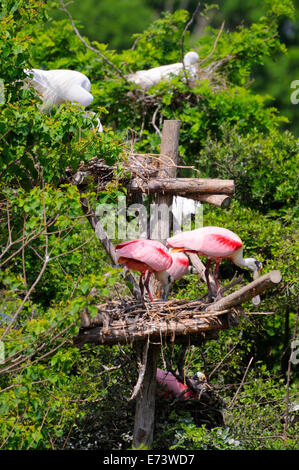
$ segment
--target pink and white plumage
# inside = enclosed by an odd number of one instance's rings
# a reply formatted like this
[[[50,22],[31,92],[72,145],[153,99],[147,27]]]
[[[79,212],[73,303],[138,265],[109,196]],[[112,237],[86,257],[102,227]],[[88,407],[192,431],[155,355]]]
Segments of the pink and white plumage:
[[[187,274],[189,274],[190,270],[189,261],[188,257],[182,252],[174,253],[169,252],[172,259],[172,265],[167,270],[166,275],[160,276],[160,281],[163,287],[163,296],[164,300],[168,299],[169,292],[171,284],[174,280],[179,280],[183,278]]]
[[[254,278],[258,277],[259,273],[262,268],[262,264],[254,258],[243,258],[243,243],[239,236],[233,232],[225,228],[214,226],[208,226],[186,232],[181,232],[167,240],[167,245],[175,251],[189,252],[193,252],[208,258],[205,274],[209,291],[210,291],[209,277],[209,270],[212,260],[216,260],[215,275],[215,280],[218,292],[220,293],[218,281],[218,270],[220,262],[224,258],[230,258],[236,265],[250,269],[253,273]],[[255,305],[259,300],[258,295],[255,299]]]
[[[189,260],[187,256],[183,253],[181,252],[177,252],[179,253],[170,253],[171,256],[173,261],[171,266],[167,269],[167,273],[170,275],[173,280],[179,280],[183,278],[189,271]]]
[[[144,239],[136,239],[138,240],[129,241],[118,244],[115,249],[118,263],[120,264],[124,263],[129,269],[140,271],[140,280],[139,284],[142,296],[144,292],[144,287],[145,287],[149,295],[151,301],[153,301],[152,295],[149,289],[149,280],[153,272],[162,283],[166,277],[167,278],[166,270],[169,269],[172,264],[173,260],[166,247],[159,241]],[[143,285],[142,279],[146,276],[144,284]]]
[[[155,277],[162,283],[162,298],[167,301],[171,282],[180,279],[189,272],[189,258],[183,253],[170,253],[168,249],[159,241],[144,239],[138,239],[121,243],[116,246],[116,254],[119,265],[123,263],[130,269],[139,271],[141,275],[139,284],[142,295],[145,287],[151,300],[153,299],[149,289],[149,280],[152,273],[154,273]],[[144,286],[142,281],[145,278]]]

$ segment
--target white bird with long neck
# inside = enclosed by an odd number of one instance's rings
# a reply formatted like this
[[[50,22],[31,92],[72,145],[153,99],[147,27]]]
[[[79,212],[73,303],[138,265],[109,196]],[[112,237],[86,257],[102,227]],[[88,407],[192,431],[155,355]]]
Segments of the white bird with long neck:
[[[214,273],[215,281],[217,288],[217,294],[220,295],[220,290],[218,280],[218,269],[222,259],[227,258],[232,260],[234,264],[240,267],[250,269],[253,273],[253,278],[256,279],[262,269],[262,264],[254,258],[243,258],[243,243],[239,236],[233,232],[225,228],[214,226],[207,226],[194,230],[185,232],[181,232],[172,237],[167,239],[167,243],[173,252],[197,253],[208,258],[205,273],[207,285],[210,293],[209,271],[212,261],[215,260],[216,264]],[[253,300],[254,305],[258,305],[261,301],[258,295]]]
[[[197,80],[199,76],[198,69],[199,56],[196,52],[191,51],[184,55],[183,62],[175,63],[161,66],[153,68],[146,70],[140,70],[133,74],[128,75],[128,81],[134,82],[136,85],[140,86],[143,90],[147,90],[154,85],[157,85],[162,79],[168,80],[178,75],[185,69],[188,77],[193,80]]]
[[[49,70],[33,69],[25,69],[24,71],[28,77],[26,80],[27,84],[31,85],[42,99],[43,103],[40,111],[46,112],[54,106],[58,106],[64,103],[69,102],[80,105],[85,107],[90,105],[94,99],[92,94],[90,93],[91,87],[91,83],[87,76],[80,72],[72,70],[58,69]],[[87,111],[82,115],[89,119],[94,117],[95,113],[91,111]],[[102,126],[100,120],[96,118],[98,123],[96,129],[97,132],[102,132]]]

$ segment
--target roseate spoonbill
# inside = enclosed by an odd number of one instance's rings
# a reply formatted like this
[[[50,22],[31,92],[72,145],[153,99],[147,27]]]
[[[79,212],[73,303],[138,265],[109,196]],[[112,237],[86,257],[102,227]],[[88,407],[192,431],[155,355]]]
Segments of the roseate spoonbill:
[[[262,269],[262,264],[254,258],[243,258],[243,243],[239,236],[233,232],[225,228],[214,226],[208,226],[190,231],[181,232],[172,237],[167,239],[167,243],[173,252],[193,252],[208,258],[205,273],[208,289],[210,292],[209,273],[209,269],[213,259],[216,263],[214,274],[217,290],[217,295],[221,294],[218,281],[218,270],[220,263],[223,258],[230,258],[238,267],[245,267],[249,269],[253,272],[253,278],[256,279]],[[255,296],[254,300],[255,306],[259,300],[259,296]]]
[[[187,256],[181,252],[173,253],[169,252],[172,259],[172,263],[170,267],[166,272],[167,277],[162,284],[164,289],[164,293],[163,298],[168,299],[169,292],[171,284],[176,280],[180,280],[187,274],[192,273],[192,268],[189,264],[189,260]]]
[[[153,302],[153,298],[149,288],[149,283],[151,275],[154,273],[155,277],[161,282],[163,286],[167,286],[168,282],[168,275],[166,270],[169,269],[173,262],[172,258],[166,247],[160,241],[145,239],[136,239],[138,240],[128,241],[116,245],[115,249],[118,263],[120,264],[124,264],[130,269],[135,270],[140,272],[140,282],[139,280],[140,291],[144,300],[144,286],[147,291],[150,299]],[[143,284],[143,278],[145,279]]]
[[[160,370],[162,369],[157,368],[156,375],[156,380],[162,390],[159,391],[166,397],[172,396],[184,400],[192,399],[196,399],[197,395],[192,390],[188,390],[188,385],[184,384],[177,380],[175,376],[171,372]],[[195,387],[207,382],[206,381],[206,377],[202,372],[197,372],[196,376],[196,380],[190,378],[190,381]]]
[[[184,66],[186,70],[191,79],[194,80],[198,79],[198,67],[199,57],[197,53],[193,51],[191,51],[184,55],[183,64],[182,62],[165,65],[153,68],[146,70],[140,70],[133,74],[128,75],[128,80],[140,86],[144,90],[148,90],[152,86],[157,84],[163,79],[170,79],[174,76],[179,74],[183,70]]]
[[[33,87],[40,96],[43,102],[41,110],[46,112],[53,106],[58,106],[63,103],[68,102],[79,104],[85,107],[90,105],[93,100],[93,96],[90,92],[91,87],[91,83],[87,76],[80,72],[72,70],[56,69],[52,70],[26,69],[24,71],[28,77],[25,81]],[[92,118],[95,113],[89,111],[82,115],[88,118]],[[96,130],[102,133],[102,126],[100,121],[97,117],[98,125]]]

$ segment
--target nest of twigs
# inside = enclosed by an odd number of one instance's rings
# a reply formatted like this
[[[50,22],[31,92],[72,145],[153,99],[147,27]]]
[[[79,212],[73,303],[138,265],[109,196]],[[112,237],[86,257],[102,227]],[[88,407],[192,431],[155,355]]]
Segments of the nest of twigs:
[[[133,181],[139,186],[141,192],[143,192],[150,179],[157,177],[160,167],[164,168],[165,177],[167,177],[167,169],[173,167],[182,168],[175,164],[171,158],[166,155],[160,154],[138,154],[132,150],[122,155],[121,166],[121,172],[116,165],[112,166],[107,165],[103,159],[96,157],[92,158],[88,163],[82,162],[76,172],[69,166],[66,172],[68,180],[82,189],[91,182],[97,189],[97,191],[102,191],[107,189],[107,185],[114,182],[118,185],[127,186]],[[194,170],[194,166],[190,167],[183,165],[184,170],[185,168]]]
[[[213,312],[206,312],[206,308],[209,304],[201,299],[189,301],[182,299],[174,299],[166,302],[158,301],[147,303],[143,303],[134,299],[126,299],[122,300],[113,300],[98,306],[98,314],[91,319],[87,311],[81,312],[81,329],[74,341],[77,346],[85,343],[102,344],[131,344],[149,339],[161,342],[168,341],[185,344],[200,344],[208,338],[217,337],[219,330],[225,329],[237,323],[240,311],[236,308]]]

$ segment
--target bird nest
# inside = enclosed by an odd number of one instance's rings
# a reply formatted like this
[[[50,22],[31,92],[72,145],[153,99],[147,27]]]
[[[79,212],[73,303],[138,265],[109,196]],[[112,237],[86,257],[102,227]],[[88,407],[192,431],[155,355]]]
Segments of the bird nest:
[[[81,312],[81,327],[79,333],[74,339],[74,344],[80,346],[86,343],[99,344],[132,344],[144,341],[148,339],[162,344],[164,341],[185,344],[200,344],[208,339],[217,338],[219,330],[226,329],[237,324],[241,309],[236,307],[207,313],[206,308],[211,304],[202,300],[187,301],[183,299],[174,299],[166,302],[156,301],[149,303],[143,303],[134,299],[126,299],[122,300],[113,300],[98,306],[98,314],[91,319],[87,311]]]
[[[157,178],[161,167],[164,167],[164,177],[167,178],[168,172],[172,167],[188,169],[198,172],[193,166],[178,166],[169,156],[162,154],[140,154],[136,153],[131,149],[120,156],[120,165],[108,166],[103,159],[96,157],[92,158],[89,162],[81,162],[77,171],[74,171],[72,167],[67,167],[66,171],[66,182],[71,183],[75,185],[82,190],[90,183],[96,188],[98,192],[106,190],[108,185],[123,186],[132,189],[132,184],[136,187],[135,192],[145,192],[150,180]],[[65,182],[62,178],[61,183]]]

